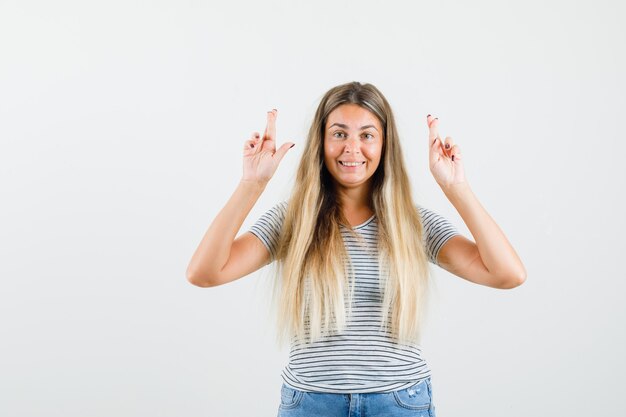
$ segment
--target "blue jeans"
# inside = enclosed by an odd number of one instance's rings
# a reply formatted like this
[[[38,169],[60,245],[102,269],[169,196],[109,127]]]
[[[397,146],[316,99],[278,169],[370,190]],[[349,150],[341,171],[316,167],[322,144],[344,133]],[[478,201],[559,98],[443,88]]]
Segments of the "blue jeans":
[[[366,393],[342,394],[307,392],[291,388],[283,383],[281,390],[281,401],[278,412],[278,417],[410,417],[436,417],[434,405],[432,401],[432,389],[430,377],[428,377],[408,388],[387,393]]]

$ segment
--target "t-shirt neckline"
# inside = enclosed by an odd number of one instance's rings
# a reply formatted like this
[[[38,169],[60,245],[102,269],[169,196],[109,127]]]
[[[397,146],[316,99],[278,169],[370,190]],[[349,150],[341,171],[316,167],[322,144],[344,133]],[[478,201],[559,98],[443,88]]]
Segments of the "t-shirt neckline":
[[[367,225],[375,218],[376,214],[373,214],[371,217],[362,223],[358,225],[354,226],[352,226],[352,229],[357,229],[365,227]]]

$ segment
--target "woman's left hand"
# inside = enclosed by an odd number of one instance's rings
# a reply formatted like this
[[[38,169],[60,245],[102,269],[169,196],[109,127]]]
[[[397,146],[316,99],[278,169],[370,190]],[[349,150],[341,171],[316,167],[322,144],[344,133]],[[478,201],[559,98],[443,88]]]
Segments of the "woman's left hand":
[[[438,130],[438,126],[439,120],[431,115],[427,115],[427,122],[429,129],[429,164],[430,170],[436,181],[442,188],[447,188],[465,182],[465,178],[462,157],[459,147],[455,145],[451,137],[446,137],[443,143],[440,137]]]

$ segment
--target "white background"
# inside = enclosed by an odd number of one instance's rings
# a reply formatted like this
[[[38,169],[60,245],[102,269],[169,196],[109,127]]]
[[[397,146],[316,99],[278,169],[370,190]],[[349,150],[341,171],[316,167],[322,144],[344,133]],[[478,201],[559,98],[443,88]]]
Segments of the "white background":
[[[624,416],[626,329],[624,252],[626,170],[623,125],[626,106],[624,5],[618,1],[444,1],[428,2],[320,1],[211,2],[203,1],[0,1],[0,415],[61,417],[134,416],[275,416],[280,399],[280,374],[289,352],[274,345],[273,318],[268,314],[267,269],[222,287],[201,289],[186,282],[185,269],[205,230],[232,193],[241,175],[241,149],[253,131],[264,131],[266,110],[278,108],[277,143],[296,142],[241,229],[246,230],[263,212],[288,195],[311,119],[321,96],[332,86],[354,80],[373,83],[386,95],[395,112],[416,201],[450,219],[469,238],[471,234],[428,172],[426,113],[440,117],[441,136],[452,136],[463,152],[467,178],[479,200],[503,230],[528,268],[527,283],[510,291],[474,285],[433,266],[437,286],[423,349],[433,373],[433,393],[438,416]]]

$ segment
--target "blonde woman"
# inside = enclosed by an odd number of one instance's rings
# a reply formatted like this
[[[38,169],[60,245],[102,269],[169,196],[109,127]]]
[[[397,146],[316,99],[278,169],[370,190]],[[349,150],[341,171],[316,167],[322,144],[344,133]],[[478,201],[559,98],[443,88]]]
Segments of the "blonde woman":
[[[465,180],[462,153],[450,137],[440,140],[437,117],[427,116],[430,171],[477,241],[465,238],[444,218],[414,202],[391,107],[380,91],[373,85],[353,82],[333,87],[322,97],[310,128],[291,196],[264,213],[248,231],[235,238],[242,224],[293,143],[286,143],[277,148],[275,124],[278,110],[268,112],[265,132],[246,141],[243,150],[243,177],[231,198],[213,221],[192,258],[187,271],[188,281],[203,288],[229,283],[276,261],[275,297],[280,341],[289,341],[292,350],[284,372],[278,416],[324,416],[435,416],[430,371],[420,352],[420,335],[427,298],[430,262],[462,278],[481,285],[504,289],[516,287],[525,281],[526,269],[503,233],[479,202]]]

